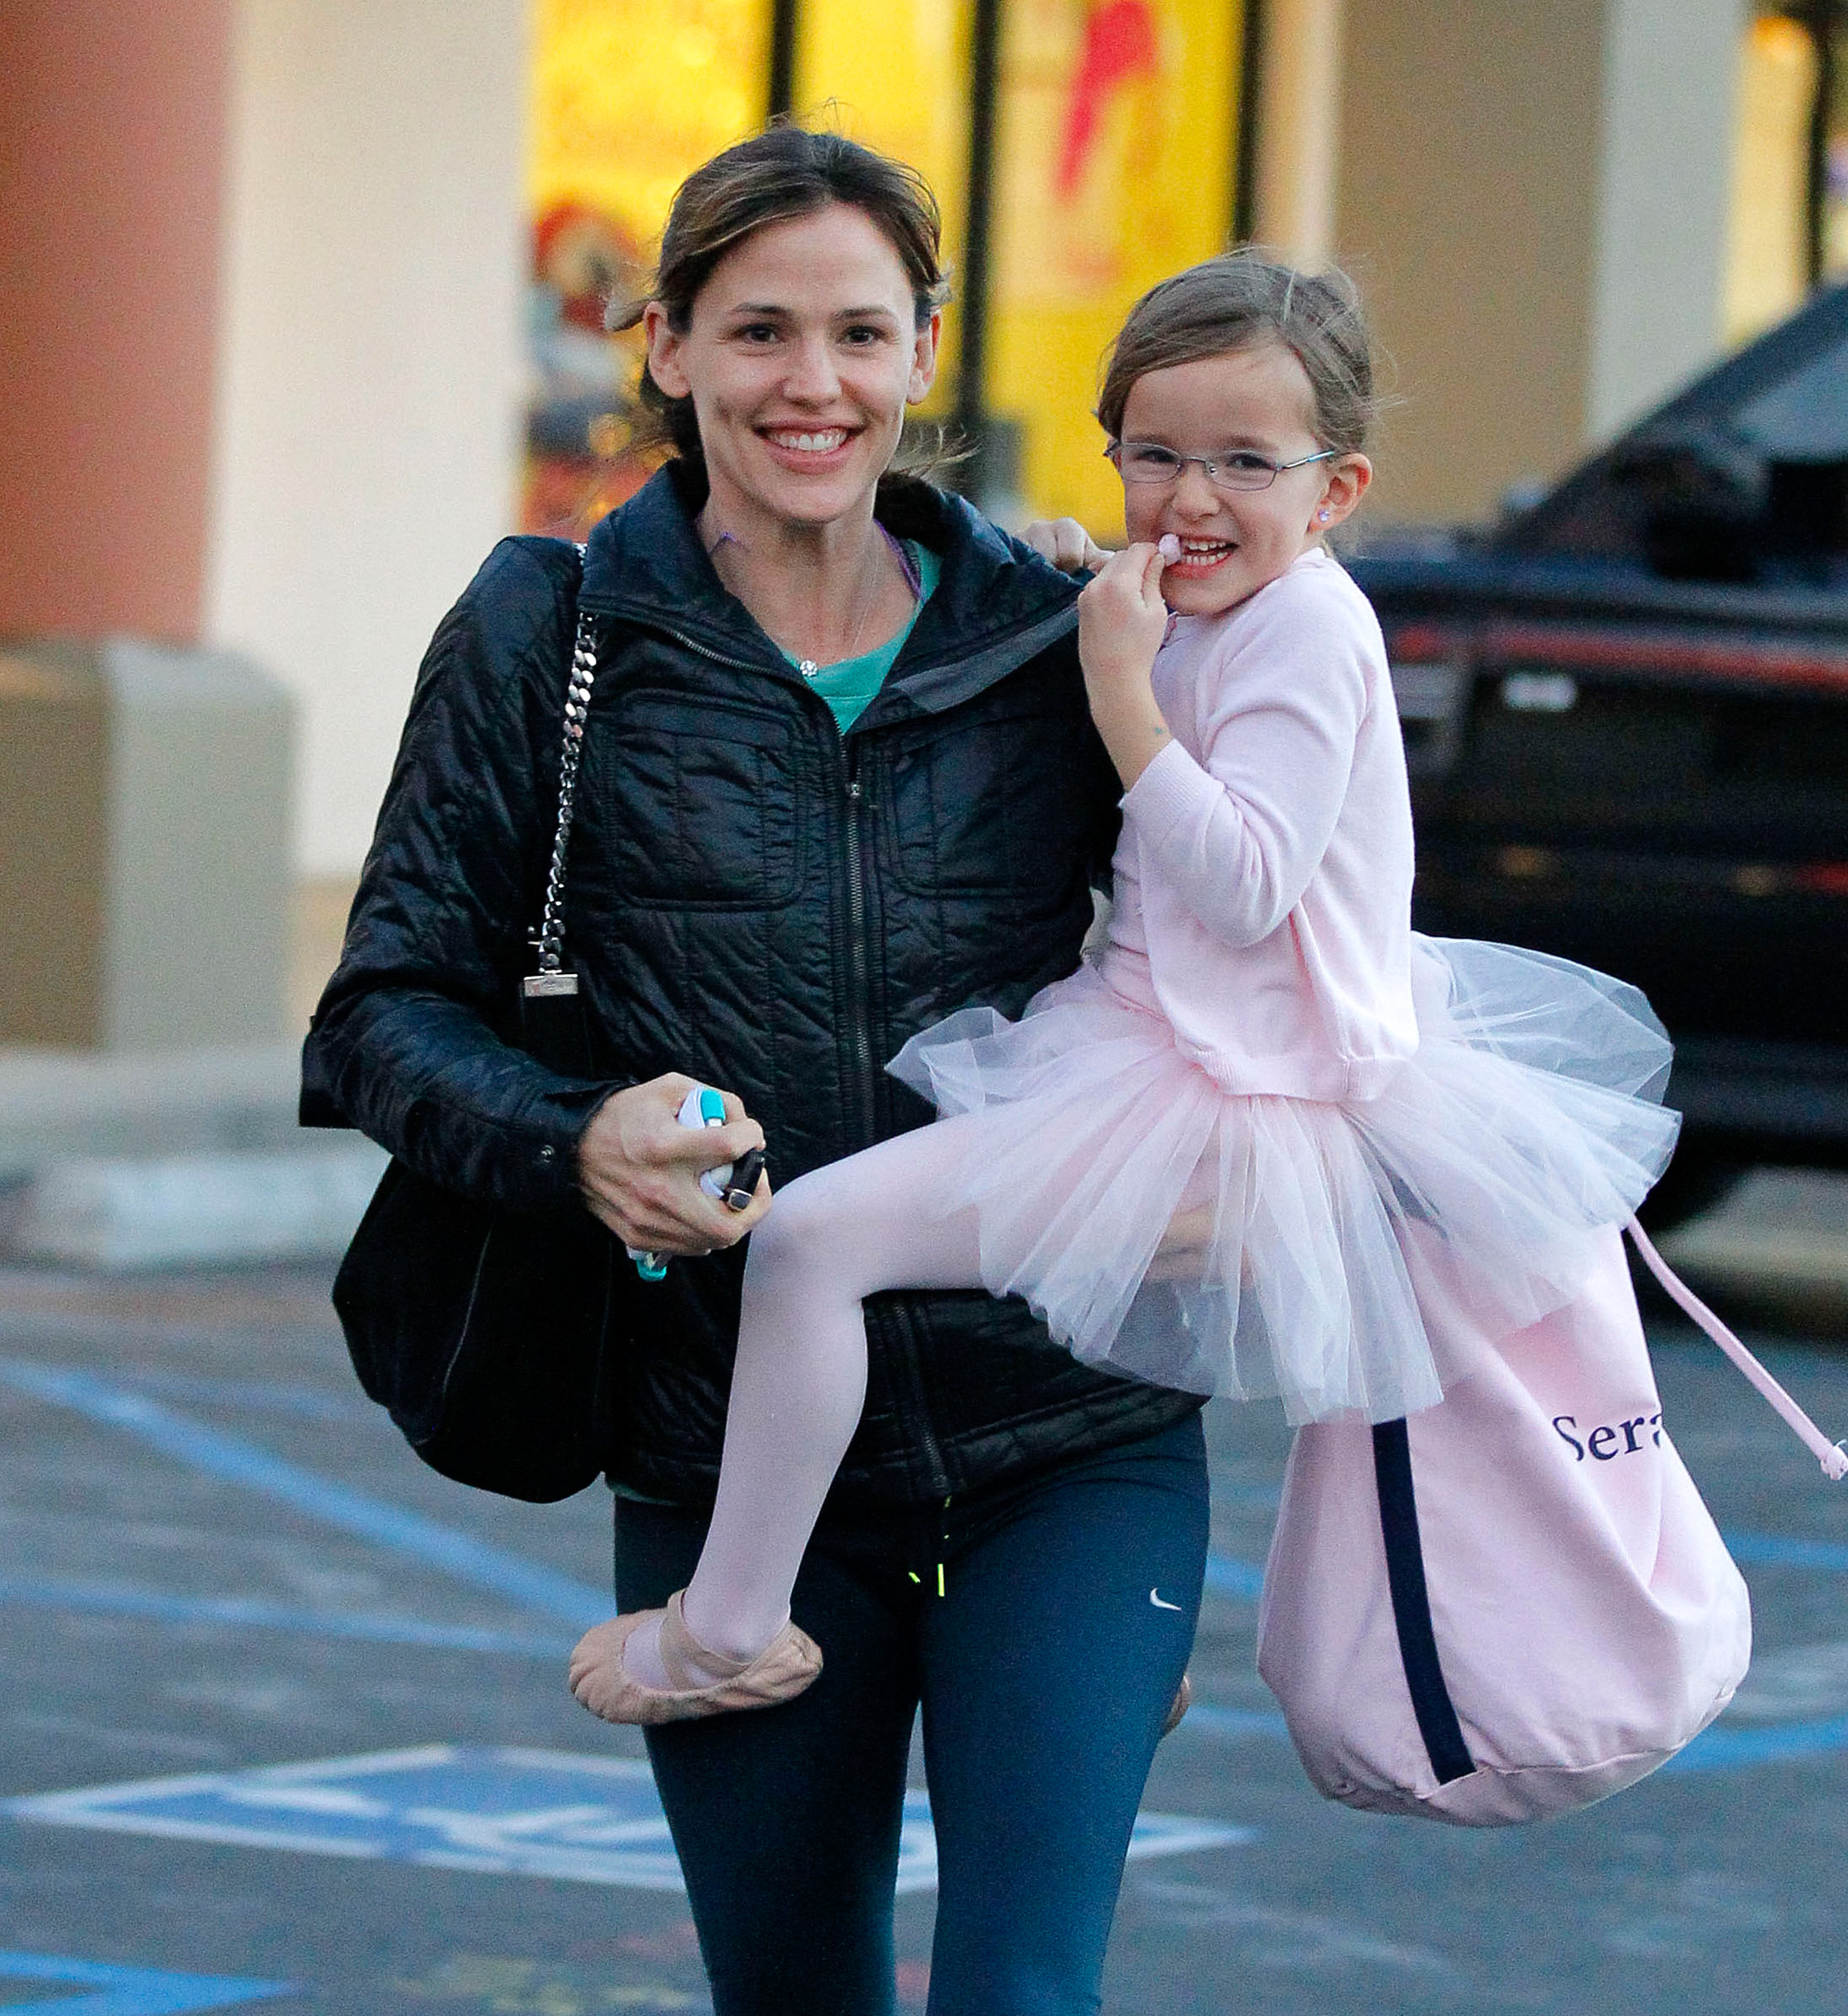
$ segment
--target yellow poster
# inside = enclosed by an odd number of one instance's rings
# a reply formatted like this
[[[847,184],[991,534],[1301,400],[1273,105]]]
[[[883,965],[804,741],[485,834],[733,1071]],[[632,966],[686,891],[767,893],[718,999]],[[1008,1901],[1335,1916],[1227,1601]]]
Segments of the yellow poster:
[[[944,215],[946,257],[953,283],[960,260],[968,120],[967,81],[971,8],[967,0],[804,0],[798,10],[794,103],[808,123],[829,126],[917,168],[931,185]],[[937,391],[928,410],[943,410],[952,388],[957,314],[952,309]]]
[[[606,307],[633,299],[645,283],[674,193],[686,175],[713,154],[762,125],[766,108],[770,0],[539,0],[534,12],[528,169],[532,260],[528,311],[528,448],[521,519],[524,528],[577,537],[639,486],[647,470],[627,448],[628,423],[640,351],[637,338],[611,339],[602,329]]]
[[[535,214],[564,200],[593,203],[625,227],[640,248],[652,249],[678,184],[705,159],[762,125],[766,111],[769,0],[538,0],[535,9],[529,193]]]
[[[992,411],[1021,423],[1023,502],[1036,513],[1077,516],[1101,535],[1121,531],[1121,495],[1092,413],[1103,356],[1130,304],[1155,281],[1226,247],[1232,224],[1240,20],[1237,0],[1010,0],[1004,13],[989,399]]]
[[[987,407],[1021,432],[1020,505],[1032,513],[1078,516],[1104,535],[1120,529],[1120,500],[1091,412],[1104,349],[1135,297],[1162,276],[1225,245],[1232,213],[1241,0],[1004,0],[992,218]],[[536,0],[529,187],[535,228],[528,525],[576,530],[629,491],[643,473],[624,456],[622,417],[636,355],[599,333],[603,302],[631,293],[646,273],[674,189],[693,167],[763,123],[769,88],[770,0]],[[911,163],[930,180],[942,206],[953,289],[961,261],[969,121],[971,0],[798,0],[794,95],[798,112]],[[935,412],[953,398],[961,304],[953,304]]]

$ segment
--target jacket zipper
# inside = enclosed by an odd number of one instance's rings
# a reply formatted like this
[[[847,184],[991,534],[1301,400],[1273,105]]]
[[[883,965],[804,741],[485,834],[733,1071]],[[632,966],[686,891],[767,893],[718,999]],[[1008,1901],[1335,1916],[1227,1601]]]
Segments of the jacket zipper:
[[[870,1145],[874,1136],[877,1089],[874,1079],[870,1030],[871,1004],[865,941],[866,909],[864,887],[864,853],[859,824],[865,798],[858,772],[858,747],[850,742],[845,745],[844,824],[848,901],[849,978],[848,1042],[860,1107],[859,1117],[863,1145]]]
[[[859,742],[850,736],[843,743],[845,854],[848,890],[849,970],[848,1035],[862,1107],[861,1122],[864,1139],[870,1143],[875,1132],[877,1086],[870,1033],[871,1005],[866,941],[866,910],[861,821],[866,801],[859,772]],[[891,1320],[920,1447],[927,1465],[933,1496],[941,1498],[946,1514],[950,1502],[949,1478],[924,1393],[913,1327],[909,1314],[894,1311]],[[943,1593],[944,1571],[940,1542],[936,1574],[937,1593]]]
[[[859,823],[865,798],[858,771],[858,745],[849,737],[842,746],[845,849],[848,889],[849,977],[848,1033],[861,1106],[861,1129],[870,1146],[875,1125],[876,1089],[870,1024],[871,1009],[865,947],[866,908],[863,883],[864,852]],[[946,1518],[951,1503],[950,1481],[924,1390],[917,1345],[908,1316],[898,1316],[895,1326],[914,1421],[934,1496],[940,1497]],[[662,627],[662,633],[706,661],[747,671],[762,671],[765,668],[722,653],[677,631]],[[937,1593],[943,1593],[945,1535],[937,1566]]]

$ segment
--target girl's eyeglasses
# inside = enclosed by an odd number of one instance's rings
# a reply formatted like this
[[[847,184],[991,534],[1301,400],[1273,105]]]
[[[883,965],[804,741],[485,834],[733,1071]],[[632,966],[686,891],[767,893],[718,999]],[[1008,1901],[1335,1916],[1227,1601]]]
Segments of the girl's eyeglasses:
[[[1139,486],[1169,486],[1177,482],[1188,463],[1197,463],[1214,488],[1229,493],[1266,490],[1282,473],[1335,458],[1338,451],[1326,450],[1282,463],[1255,451],[1234,450],[1217,457],[1183,454],[1160,444],[1137,441],[1113,442],[1104,450],[1126,483]]]

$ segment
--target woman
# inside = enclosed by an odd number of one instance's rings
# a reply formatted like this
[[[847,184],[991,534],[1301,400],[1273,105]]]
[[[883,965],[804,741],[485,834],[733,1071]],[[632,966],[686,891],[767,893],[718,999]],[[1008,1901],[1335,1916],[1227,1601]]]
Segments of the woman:
[[[611,1342],[617,1601],[624,1611],[661,1604],[697,1560],[718,1472],[742,1261],[737,1246],[769,1201],[735,1216],[698,1189],[699,1171],[762,1141],[786,1178],[925,1121],[930,1110],[880,1068],[913,1033],[967,1003],[1016,1015],[1037,988],[1074,967],[1116,824],[1115,781],[1090,724],[1074,644],[1075,586],[950,495],[891,473],[906,411],[932,383],[943,294],[935,203],[913,173],[838,137],[780,127],[708,163],[677,196],[650,303],[644,392],[674,452],[661,473],[594,532],[582,563],[560,542],[503,542],[439,630],[423,668],[345,947],[309,1039],[308,1111],[358,1125],[427,1175],[504,1206],[592,1212],[626,1246],[679,1255],[660,1285],[632,1284]],[[1204,1569],[1208,1500],[1197,1400],[1094,1373],[1051,1345],[1022,1305],[964,1294],[883,1296],[869,1307],[870,1386],[864,1419],[796,1584],[793,1617],[829,1649],[820,1679],[787,1707],[650,1731],[650,1748],[721,2016],[874,2016],[893,2007],[892,1907],[909,1741],[920,1701],[940,1862],[931,2008],[939,2016],[1093,2011],[1133,1816],[1191,1642]],[[567,937],[592,1013],[594,1078],[560,1078],[503,1041],[543,885],[565,672],[578,607],[597,618],[599,653],[567,889]],[[729,1125],[690,1134],[674,1118],[693,1081],[726,1090]]]

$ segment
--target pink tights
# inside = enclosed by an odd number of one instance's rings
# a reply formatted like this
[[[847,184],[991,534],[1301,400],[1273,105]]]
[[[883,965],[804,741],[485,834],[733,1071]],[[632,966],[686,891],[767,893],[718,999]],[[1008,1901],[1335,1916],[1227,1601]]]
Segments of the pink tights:
[[[734,1658],[752,1658],[773,1639],[787,1618],[791,1591],[822,1503],[862,1414],[867,1377],[863,1298],[881,1290],[969,1288],[981,1286],[977,1217],[973,1208],[944,1208],[971,1121],[944,1119],[813,1172],[784,1188],[751,1238],[715,1509],[703,1550],[683,1601],[686,1623],[701,1643]],[[654,1686],[653,1632],[625,1655],[637,1677]]]

